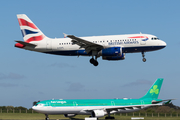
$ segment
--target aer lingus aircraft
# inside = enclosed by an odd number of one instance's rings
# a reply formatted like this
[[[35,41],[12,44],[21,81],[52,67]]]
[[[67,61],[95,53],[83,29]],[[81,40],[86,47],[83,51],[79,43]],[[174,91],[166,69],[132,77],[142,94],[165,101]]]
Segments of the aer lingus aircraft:
[[[64,114],[65,117],[73,117],[76,115],[91,115],[91,117],[99,118],[100,117],[104,117],[105,115],[109,115],[105,118],[108,119],[114,119],[114,117],[111,117],[110,114],[119,113],[135,112],[136,111],[152,106],[157,106],[165,104],[168,104],[172,99],[165,100],[159,99],[158,98],[163,80],[162,78],[158,78],[149,90],[142,98],[138,99],[90,99],[70,99],[72,100],[65,99],[49,100],[41,101],[35,104],[32,108],[34,110],[40,113],[42,113],[46,115],[46,120],[49,120],[48,115],[59,114]],[[168,102],[163,102],[166,101]]]
[[[16,41],[15,47],[21,48],[27,50],[57,55],[76,56],[92,56],[91,60],[90,58],[90,63],[96,66],[98,65],[97,58],[101,56],[103,60],[124,60],[125,58],[125,53],[130,53],[141,52],[142,54],[143,60],[145,63],[146,59],[144,58],[145,54],[143,53],[150,51],[158,50],[164,48],[166,45],[166,43],[155,36],[153,35],[139,33],[141,34],[133,34],[117,35],[99,36],[81,37],[77,37],[73,35],[70,35],[64,34],[65,38],[58,38],[53,39],[49,38],[42,33],[40,29],[24,14],[18,14],[17,16],[22,33],[24,41]]]

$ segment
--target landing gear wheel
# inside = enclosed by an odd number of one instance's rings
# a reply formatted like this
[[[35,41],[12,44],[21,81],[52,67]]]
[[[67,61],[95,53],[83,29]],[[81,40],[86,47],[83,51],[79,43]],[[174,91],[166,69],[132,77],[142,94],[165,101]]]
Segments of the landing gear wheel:
[[[98,66],[98,63],[95,59],[93,65],[96,66]]]
[[[45,120],[49,120],[48,114],[45,114],[46,117]]]
[[[91,58],[90,61],[90,63],[94,65],[94,66],[98,66],[98,61],[93,58]]]
[[[90,60],[91,65],[92,64],[93,64],[95,60],[92,58]]]
[[[142,62],[146,62],[146,58],[141,59],[144,61]]]
[[[115,119],[115,117],[108,116],[106,117],[104,118],[106,119]]]

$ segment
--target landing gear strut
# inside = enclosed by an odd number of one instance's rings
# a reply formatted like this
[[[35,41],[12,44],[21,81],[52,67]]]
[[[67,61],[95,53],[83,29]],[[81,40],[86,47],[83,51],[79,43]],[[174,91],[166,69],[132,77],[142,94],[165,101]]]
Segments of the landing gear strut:
[[[97,56],[98,52],[96,51],[92,51],[92,58],[90,59],[90,63],[94,65],[94,66],[98,66],[98,61],[97,60],[98,54]],[[94,58],[95,55],[95,60]]]
[[[48,114],[45,114],[46,117],[45,120],[49,120]]]
[[[115,119],[115,117],[110,116],[110,112],[107,117],[104,118],[107,119]]]
[[[146,58],[144,58],[145,56],[144,51],[142,51],[142,57],[143,57],[142,61],[145,62],[146,62]]]

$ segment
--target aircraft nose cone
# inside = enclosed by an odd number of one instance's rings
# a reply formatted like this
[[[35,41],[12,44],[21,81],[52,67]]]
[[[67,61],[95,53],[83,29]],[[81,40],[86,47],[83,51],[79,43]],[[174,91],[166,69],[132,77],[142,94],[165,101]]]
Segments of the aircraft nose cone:
[[[33,106],[32,109],[35,110],[36,110],[36,106]]]
[[[166,45],[166,42],[162,41],[161,45],[162,43],[162,46],[166,47],[167,43]]]

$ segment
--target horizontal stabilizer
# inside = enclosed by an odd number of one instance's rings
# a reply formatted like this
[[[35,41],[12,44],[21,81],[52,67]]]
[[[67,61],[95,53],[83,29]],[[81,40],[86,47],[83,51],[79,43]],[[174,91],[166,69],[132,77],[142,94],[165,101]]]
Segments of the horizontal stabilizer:
[[[31,47],[33,47],[38,46],[34,44],[21,41],[14,41],[24,45]]]
[[[152,104],[156,104],[161,102],[168,101],[164,103],[167,104],[171,102],[172,100],[176,100],[174,99],[168,99],[166,100],[156,101],[152,101]]]
[[[22,41],[14,41],[18,43],[17,44],[19,43],[23,46],[34,47],[38,46],[37,45],[30,43],[29,43]],[[18,47],[18,46],[17,45],[17,47]]]

